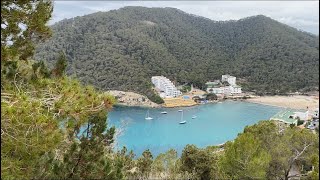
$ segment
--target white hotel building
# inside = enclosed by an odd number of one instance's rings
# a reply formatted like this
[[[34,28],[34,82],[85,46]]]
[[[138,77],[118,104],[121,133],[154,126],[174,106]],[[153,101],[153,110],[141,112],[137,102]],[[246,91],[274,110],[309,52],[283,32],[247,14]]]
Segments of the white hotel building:
[[[236,84],[236,77],[228,75],[222,75],[221,81],[224,82],[224,81],[228,82],[231,86],[235,86]]]
[[[153,76],[151,79],[152,82],[159,91],[160,89],[160,97],[163,98],[176,97],[182,94],[174,85],[169,79],[163,76]]]
[[[207,87],[207,91],[208,93],[221,94],[229,95],[232,94],[241,94],[242,92],[242,90],[240,86],[236,85],[236,77],[228,75],[222,75],[221,82],[223,82],[225,81],[229,83],[229,86],[219,86],[213,87],[211,86]],[[212,83],[210,82],[206,83],[208,84]]]

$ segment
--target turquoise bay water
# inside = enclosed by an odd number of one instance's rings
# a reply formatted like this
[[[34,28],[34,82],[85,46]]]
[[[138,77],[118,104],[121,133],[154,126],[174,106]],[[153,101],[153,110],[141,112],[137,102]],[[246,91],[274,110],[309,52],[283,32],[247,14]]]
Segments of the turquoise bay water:
[[[144,150],[149,149],[152,153],[155,156],[172,148],[176,150],[180,154],[186,144],[194,144],[198,147],[205,147],[209,145],[217,145],[233,139],[237,136],[237,134],[242,132],[245,126],[254,124],[261,120],[267,120],[281,109],[276,107],[237,101],[226,101],[221,103],[201,105],[199,106],[179,108],[170,108],[149,109],[150,116],[153,117],[153,120],[145,120],[145,118],[148,108],[132,107],[114,107],[113,111],[108,114],[108,121],[109,125],[115,125],[118,129],[122,129],[122,133],[116,136],[116,147],[120,148],[125,145],[129,150],[133,150],[138,157]],[[181,112],[178,112],[179,109],[183,109],[183,119],[188,122],[182,125],[178,123],[181,121]],[[162,111],[167,111],[169,114],[161,114]],[[190,118],[194,115],[198,117],[194,119]]]

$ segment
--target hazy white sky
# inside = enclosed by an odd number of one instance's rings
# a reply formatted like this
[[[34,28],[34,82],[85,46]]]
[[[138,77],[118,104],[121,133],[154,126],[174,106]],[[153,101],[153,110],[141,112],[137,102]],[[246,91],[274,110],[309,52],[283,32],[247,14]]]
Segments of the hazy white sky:
[[[237,20],[246,17],[260,14],[265,15],[283,23],[304,31],[319,35],[319,1],[54,1],[54,8],[53,17],[50,24],[68,18],[89,14],[100,11],[107,11],[121,8],[127,6],[163,7],[171,7],[179,9],[185,12],[205,17],[214,20]]]

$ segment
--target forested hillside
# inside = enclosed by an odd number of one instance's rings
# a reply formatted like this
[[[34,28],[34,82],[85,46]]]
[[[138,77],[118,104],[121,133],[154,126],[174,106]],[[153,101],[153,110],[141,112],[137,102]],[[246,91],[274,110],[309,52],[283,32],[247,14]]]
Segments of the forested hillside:
[[[1,1],[1,94],[1,179],[7,180],[18,179],[99,179],[117,180],[128,179],[286,179],[298,177],[304,179],[319,179],[319,132],[316,128],[316,134],[306,129],[301,129],[292,125],[279,131],[279,125],[273,121],[262,121],[254,125],[245,127],[244,131],[237,136],[234,141],[227,142],[222,146],[210,146],[204,149],[200,149],[193,145],[186,145],[180,158],[174,148],[155,157],[147,149],[136,160],[134,153],[124,147],[117,152],[114,148],[114,136],[116,132],[115,127],[109,127],[106,119],[107,113],[115,102],[114,97],[97,90],[91,86],[83,86],[75,79],[65,76],[66,64],[66,57],[61,53],[51,68],[46,67],[43,61],[36,62],[29,58],[33,56],[34,44],[51,36],[51,30],[46,25],[51,16],[53,6],[51,1]],[[292,173],[292,169],[300,170]],[[19,25],[25,25],[23,29]]]
[[[53,37],[49,40],[37,46],[35,59],[47,61],[49,65],[55,62],[57,56],[60,51],[65,52],[68,60],[68,67],[67,71],[69,75],[74,75],[84,83],[93,85],[103,90],[115,89],[120,90],[130,90],[152,96],[150,77],[154,75],[164,75],[178,83],[192,83],[201,88],[206,81],[220,78],[222,74],[228,73],[243,79],[245,89],[277,93],[301,90],[307,91],[311,89],[318,89],[319,83],[319,37],[308,33],[299,31],[293,28],[261,15],[250,17],[236,21],[215,21],[185,13],[173,8],[159,8],[127,7],[107,12],[100,12],[89,15],[64,20],[52,25]]]

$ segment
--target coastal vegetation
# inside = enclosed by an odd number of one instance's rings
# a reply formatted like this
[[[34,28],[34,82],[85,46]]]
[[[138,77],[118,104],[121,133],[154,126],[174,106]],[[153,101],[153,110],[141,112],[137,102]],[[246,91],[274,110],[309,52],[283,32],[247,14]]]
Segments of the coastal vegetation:
[[[2,53],[1,74],[1,179],[147,179],[161,178],[167,179],[287,179],[291,177],[303,175],[289,173],[293,166],[303,167],[302,172],[305,177],[311,179],[319,179],[319,134],[314,134],[307,130],[302,130],[295,127],[279,131],[274,121],[262,121],[255,125],[247,127],[234,141],[228,142],[223,146],[214,146],[200,149],[192,145],[187,145],[183,151],[180,158],[174,149],[154,157],[148,149],[136,160],[132,151],[128,151],[125,147],[118,152],[113,149],[115,127],[108,127],[106,119],[107,113],[115,102],[115,98],[96,89],[92,86],[82,84],[76,79],[66,76],[68,53],[55,56],[53,65],[48,67],[43,61],[32,61],[34,43],[50,37],[50,30],[46,25],[51,16],[52,10],[52,5],[50,1],[1,1],[1,14],[2,18],[1,27],[1,49]],[[26,28],[21,28],[17,24],[24,24]]]
[[[245,18],[237,21],[215,21],[185,13],[177,9],[169,8],[127,7],[106,12],[99,12],[84,16],[63,20],[51,26],[53,33],[53,37],[44,43],[39,43],[36,49],[35,60],[45,60],[51,67],[55,62],[55,58],[60,51],[64,51],[68,61],[67,74],[76,76],[81,82],[93,85],[102,90],[114,90],[131,91],[147,95],[150,100],[161,103],[161,99],[153,94],[150,78],[155,75],[162,75],[167,77],[178,85],[189,83],[199,88],[204,88],[207,81],[220,78],[221,74],[231,74],[238,77],[238,81],[245,91],[255,91],[258,95],[269,94],[281,94],[289,92],[317,90],[319,85],[319,37],[308,33],[302,32],[262,15]]]
[[[190,91],[191,91],[191,86],[189,85],[186,85],[182,86],[182,89],[180,91],[184,93],[186,93]]]
[[[96,90],[91,86],[83,86],[77,81],[64,75],[66,63],[63,53],[58,59],[52,70],[46,67],[43,61],[35,62],[30,59],[34,51],[34,43],[50,36],[50,29],[45,25],[51,16],[52,8],[51,2],[43,1],[1,1],[1,15],[2,19],[1,26],[1,101],[1,179],[46,179],[50,177],[58,178],[77,177],[82,170],[83,164],[90,166],[86,161],[104,160],[107,165],[94,170],[107,172],[115,167],[114,161],[107,159],[103,155],[91,157],[89,149],[96,152],[105,151],[105,140],[112,141],[114,128],[110,128],[105,136],[100,134],[104,130],[106,113],[115,101],[113,97],[102,93]],[[82,125],[88,125],[87,135],[77,136]],[[82,174],[83,177],[90,177]],[[73,159],[78,159],[78,163]]]
[[[208,100],[217,100],[218,98],[216,94],[212,93],[209,93],[205,95],[205,99]]]

